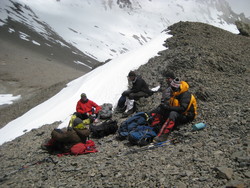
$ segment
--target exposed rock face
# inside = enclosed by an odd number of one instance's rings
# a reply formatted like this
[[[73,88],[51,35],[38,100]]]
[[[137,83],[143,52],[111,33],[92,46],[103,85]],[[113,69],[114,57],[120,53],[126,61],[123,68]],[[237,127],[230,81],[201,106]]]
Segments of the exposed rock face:
[[[158,148],[149,152],[146,151],[123,156],[118,155],[136,147],[128,146],[126,141],[117,141],[114,134],[100,139],[94,139],[100,152],[76,157],[70,156],[58,157],[52,156],[57,163],[44,163],[14,172],[23,166],[42,159],[49,155],[39,148],[44,139],[50,136],[51,131],[59,124],[47,125],[32,131],[10,142],[0,145],[1,175],[7,174],[0,182],[1,187],[109,187],[190,187],[194,188],[205,187],[216,187],[237,186],[246,187],[250,185],[249,172],[249,159],[250,145],[249,125],[250,121],[249,116],[250,107],[249,102],[250,98],[249,94],[250,46],[250,39],[239,35],[235,35],[231,33],[202,23],[181,22],[168,27],[173,37],[167,40],[165,45],[170,49],[160,52],[158,56],[150,60],[147,64],[140,67],[138,71],[152,87],[158,85],[163,78],[160,74],[167,70],[173,71],[178,76],[189,83],[191,92],[195,94],[198,100],[199,114],[194,122],[183,126],[172,132],[171,137],[178,138],[180,142],[175,145]],[[160,103],[160,93],[155,93],[152,97],[142,100],[138,111],[149,111]],[[191,128],[193,123],[203,122],[208,125],[204,130],[192,132]],[[113,118],[121,122],[120,116],[115,114]]]
[[[235,23],[237,27],[237,28],[239,31],[241,35],[249,37],[250,35],[250,24],[244,23],[245,22],[236,21]]]

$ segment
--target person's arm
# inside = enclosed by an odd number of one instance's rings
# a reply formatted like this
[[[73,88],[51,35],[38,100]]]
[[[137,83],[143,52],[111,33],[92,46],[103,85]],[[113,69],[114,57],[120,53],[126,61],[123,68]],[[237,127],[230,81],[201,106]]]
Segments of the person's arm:
[[[101,107],[95,103],[96,102],[90,101],[92,102],[92,106],[95,108],[95,112],[93,112],[97,114],[101,109]]]
[[[191,93],[187,92],[184,93],[183,92],[179,98],[179,100],[180,106],[169,106],[168,110],[173,111],[175,111],[181,113],[185,112],[188,107],[189,104],[191,99]]]
[[[131,93],[136,93],[142,91],[143,91],[143,85],[144,87],[143,83],[144,85],[143,81],[144,83],[145,81],[139,78],[138,77],[135,83],[134,83],[131,89]]]
[[[82,114],[84,114],[85,113],[82,108],[81,106],[81,102],[79,101],[78,100],[76,108],[76,112],[78,112]]]

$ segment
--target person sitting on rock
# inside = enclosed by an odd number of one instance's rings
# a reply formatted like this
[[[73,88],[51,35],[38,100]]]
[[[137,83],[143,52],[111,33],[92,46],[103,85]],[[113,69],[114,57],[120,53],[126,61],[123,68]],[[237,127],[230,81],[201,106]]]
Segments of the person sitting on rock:
[[[88,99],[85,93],[82,93],[81,95],[81,99],[77,102],[76,109],[76,113],[75,111],[74,115],[82,120],[88,119],[88,118],[92,119],[97,117],[98,113],[101,109],[101,107],[91,100]]]
[[[160,87],[158,91],[162,92],[161,102],[159,106],[155,109],[150,112],[151,113],[157,114],[163,116],[165,116],[165,111],[166,110],[162,109],[165,105],[169,105],[170,99],[172,95],[173,92],[171,88],[171,83],[175,78],[175,76],[173,72],[166,72],[164,75],[165,79],[160,85]]]
[[[160,114],[164,114],[166,120],[164,124],[162,126],[158,135],[154,138],[154,142],[161,142],[167,140],[168,135],[171,130],[178,124],[181,124],[186,123],[192,121],[196,118],[197,112],[197,103],[195,97],[189,91],[189,85],[184,81],[180,81],[178,77],[171,81],[171,85],[172,95],[169,101],[169,103],[163,103],[161,107],[162,113]]]
[[[118,112],[124,112],[123,117],[126,117],[131,114],[135,111],[135,107],[134,102],[135,100],[139,100],[142,97],[147,97],[152,95],[153,93],[154,92],[149,89],[148,85],[142,77],[138,75],[133,71],[130,71],[128,75],[128,81],[131,81],[132,83],[132,88],[127,90],[122,93],[122,95],[119,100],[117,106]]]

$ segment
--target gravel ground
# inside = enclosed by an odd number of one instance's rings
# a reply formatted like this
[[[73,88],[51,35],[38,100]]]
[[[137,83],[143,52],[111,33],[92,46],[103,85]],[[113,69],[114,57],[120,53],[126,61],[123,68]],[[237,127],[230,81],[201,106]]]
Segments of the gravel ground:
[[[16,139],[0,146],[1,174],[0,187],[172,187],[185,188],[189,187],[196,188],[227,187],[250,187],[250,158],[249,115],[250,107],[249,103],[250,59],[250,38],[239,36],[206,24],[190,22],[180,22],[169,27],[172,38],[168,39],[165,45],[170,49],[159,52],[159,56],[150,59],[148,63],[137,70],[151,86],[158,85],[162,79],[161,74],[167,70],[174,71],[177,76],[189,83],[191,92],[197,97],[199,114],[196,120],[179,128],[171,133],[170,138],[178,138],[178,143],[150,150],[124,155],[129,151],[140,148],[136,146],[130,146],[126,140],[120,141],[115,139],[116,135],[112,135],[99,139],[94,139],[99,152],[80,156],[65,156],[61,157],[51,156],[39,148],[44,140],[49,137],[51,132],[61,122],[56,122],[31,131]],[[149,111],[160,103],[160,93],[156,93],[151,97],[140,101],[139,111]],[[202,121],[208,126],[200,131],[191,131],[191,125]],[[56,164],[48,161],[40,164],[33,164],[49,156],[57,162]],[[113,119],[117,119],[119,124],[124,120],[118,114],[114,114]],[[29,166],[24,169],[19,169],[25,165]]]

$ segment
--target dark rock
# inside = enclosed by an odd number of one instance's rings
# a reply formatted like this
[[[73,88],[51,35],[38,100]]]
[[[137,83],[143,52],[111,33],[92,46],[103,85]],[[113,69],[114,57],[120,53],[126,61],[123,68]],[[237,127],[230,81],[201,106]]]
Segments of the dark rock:
[[[240,21],[236,21],[235,23],[237,27],[237,28],[239,31],[241,35],[249,37],[250,35],[250,24],[245,23]]]
[[[225,167],[218,167],[217,169],[216,167],[217,173],[218,171],[217,177],[224,179],[226,179],[230,180],[232,177],[233,173],[233,169]]]

